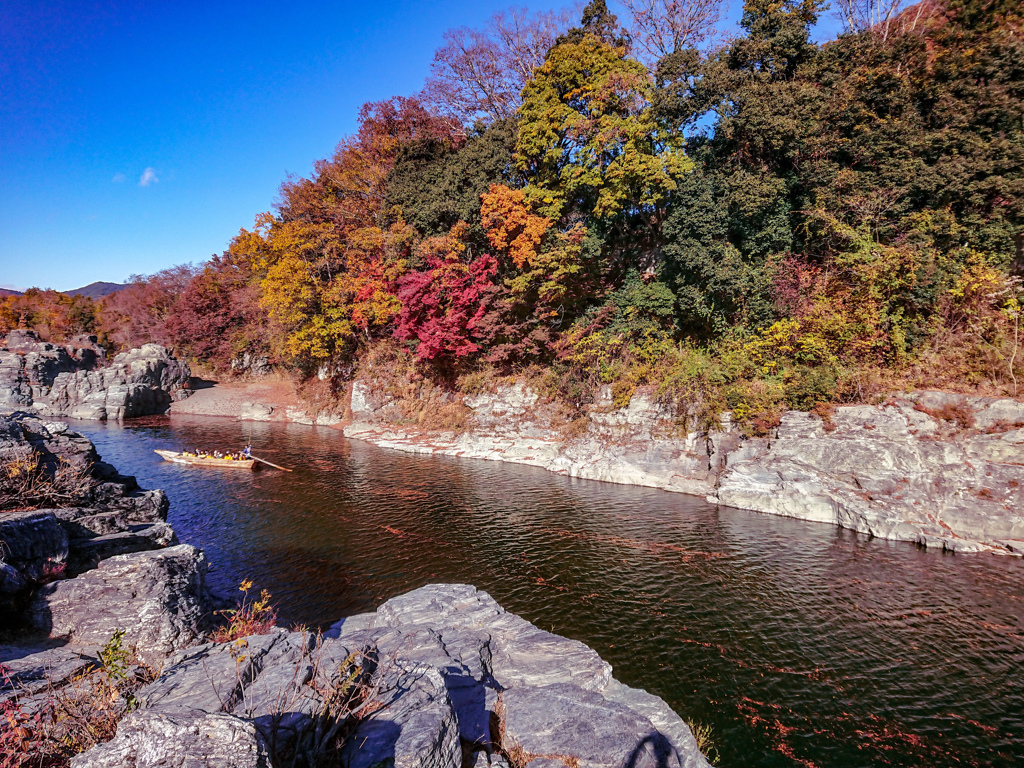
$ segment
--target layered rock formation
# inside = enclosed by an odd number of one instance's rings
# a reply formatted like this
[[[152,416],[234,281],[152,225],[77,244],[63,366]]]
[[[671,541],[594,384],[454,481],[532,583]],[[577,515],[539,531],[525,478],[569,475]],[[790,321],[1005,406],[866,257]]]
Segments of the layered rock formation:
[[[58,508],[0,513],[0,611],[6,616],[5,629],[23,621],[45,630],[74,623],[65,615],[80,610],[99,618],[107,614],[109,621],[123,620],[124,605],[116,594],[103,595],[96,589],[83,602],[71,604],[49,594],[60,595],[72,584],[86,584],[89,580],[57,580],[91,571],[107,559],[126,555],[132,569],[143,571],[151,569],[146,551],[176,545],[178,540],[166,520],[169,504],[164,491],[140,489],[134,478],[120,475],[113,467],[101,461],[90,441],[69,429],[65,423],[48,421],[26,414],[0,415],[0,461],[31,459],[50,471],[62,466],[80,471],[83,477],[73,504]],[[205,562],[196,550],[194,571],[205,573]],[[203,593],[200,583],[192,584],[198,596]],[[159,573],[151,581],[163,579]]]
[[[195,754],[232,755],[230,765],[242,767],[281,764],[285,757],[308,759],[325,727],[326,698],[358,663],[370,673],[373,705],[357,721],[340,758],[350,768],[392,765],[398,768],[460,768],[466,764],[507,767],[509,755],[520,765],[589,768],[703,768],[707,765],[688,727],[660,698],[616,682],[609,665],[585,645],[541,630],[518,616],[505,612],[490,596],[467,585],[430,585],[385,602],[376,612],[344,619],[321,636],[283,630],[231,644],[206,644],[177,653],[167,661],[159,678],[136,694],[141,708],[119,726],[117,738],[74,759],[74,768],[103,768],[123,765],[156,766],[188,747]]]
[[[769,438],[744,438],[725,417],[719,430],[701,432],[684,430],[673,412],[645,391],[637,391],[625,408],[614,408],[608,387],[580,425],[559,423],[557,409],[519,383],[462,400],[469,413],[469,427],[464,433],[426,433],[401,424],[397,405],[363,380],[353,383],[351,403],[352,423],[344,434],[398,450],[507,461],[537,466],[574,477],[645,486],[704,496],[730,506],[833,524],[878,537],[916,542],[927,547],[963,552],[985,550],[1024,553],[1024,403],[1009,399],[982,398],[926,392],[894,398],[882,406],[839,406],[827,421],[811,413],[787,412]]]
[[[175,359],[162,346],[151,344],[119,354],[106,366],[104,352],[96,345],[96,337],[83,337],[66,346],[42,342],[32,331],[11,331],[0,354],[0,408],[30,410],[46,416],[63,416],[90,420],[122,419],[165,412],[170,404],[189,395],[188,385],[191,374],[187,364]]]

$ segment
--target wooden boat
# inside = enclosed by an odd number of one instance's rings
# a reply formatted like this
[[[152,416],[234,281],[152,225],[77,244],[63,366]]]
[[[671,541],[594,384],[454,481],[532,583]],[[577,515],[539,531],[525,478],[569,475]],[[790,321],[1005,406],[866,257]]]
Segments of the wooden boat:
[[[168,461],[189,465],[252,470],[256,464],[255,460],[220,459],[211,457],[202,457],[186,455],[182,452],[154,449],[156,453]]]

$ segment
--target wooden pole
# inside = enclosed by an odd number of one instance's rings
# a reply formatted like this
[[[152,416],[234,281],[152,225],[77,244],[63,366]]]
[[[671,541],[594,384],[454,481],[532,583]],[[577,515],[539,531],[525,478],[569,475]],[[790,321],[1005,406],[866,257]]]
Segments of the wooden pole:
[[[249,458],[253,459],[260,462],[283,471],[292,472],[293,470],[283,467],[258,457],[250,454]]]

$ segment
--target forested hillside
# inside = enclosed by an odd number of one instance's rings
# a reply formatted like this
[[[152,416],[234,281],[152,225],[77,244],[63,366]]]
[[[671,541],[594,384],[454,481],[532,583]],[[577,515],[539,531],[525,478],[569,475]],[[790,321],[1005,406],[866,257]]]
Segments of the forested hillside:
[[[823,6],[816,0],[747,0],[738,37],[714,44],[715,3],[628,2],[621,21],[601,2],[590,2],[579,19],[515,11],[497,16],[486,29],[449,31],[422,93],[366,104],[357,129],[307,177],[284,182],[276,208],[239,232],[225,252],[196,269],[181,267],[136,282],[75,321],[121,345],[154,339],[223,369],[242,352],[264,354],[300,376],[348,380],[367,359],[415,366],[420,376],[464,389],[484,375],[527,374],[564,402],[580,408],[600,383],[610,383],[620,404],[640,385],[655,386],[664,397],[711,414],[728,407],[749,423],[769,422],[778,409],[868,399],[901,387],[925,386],[1017,395],[1024,382],[1021,275],[1024,259],[1024,11],[1017,0],[927,0],[884,19],[856,15],[858,3],[846,0],[848,33],[823,45],[812,44],[809,32]],[[0,303],[0,325],[75,324],[31,315],[24,296]],[[58,299],[56,313],[80,313],[80,299]]]

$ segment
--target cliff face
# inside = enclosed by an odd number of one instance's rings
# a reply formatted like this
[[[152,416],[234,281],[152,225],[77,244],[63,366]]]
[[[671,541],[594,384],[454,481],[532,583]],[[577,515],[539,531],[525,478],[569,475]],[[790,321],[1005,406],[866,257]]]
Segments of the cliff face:
[[[82,337],[67,347],[43,342],[31,331],[11,331],[0,354],[0,408],[34,411],[44,416],[62,416],[91,420],[122,419],[165,412],[170,404],[189,395],[188,383],[191,375],[188,365],[175,359],[162,346],[151,344],[119,354],[106,366],[104,352],[95,345],[96,337]]]
[[[424,433],[402,424],[398,406],[363,380],[353,384],[351,407],[353,421],[344,434],[398,450],[517,462],[576,477],[645,486],[698,495],[729,506],[832,524],[875,536],[959,552],[983,551],[1024,552],[1024,403],[1009,399],[975,398],[927,391],[894,398],[882,406],[838,406],[827,422],[817,415],[788,411],[769,437],[746,439],[724,418],[719,430],[681,432],[673,414],[648,393],[636,392],[626,408],[614,408],[608,390],[589,411],[585,424],[571,437],[559,426],[555,409],[520,383],[462,400],[471,413],[464,433]]]

